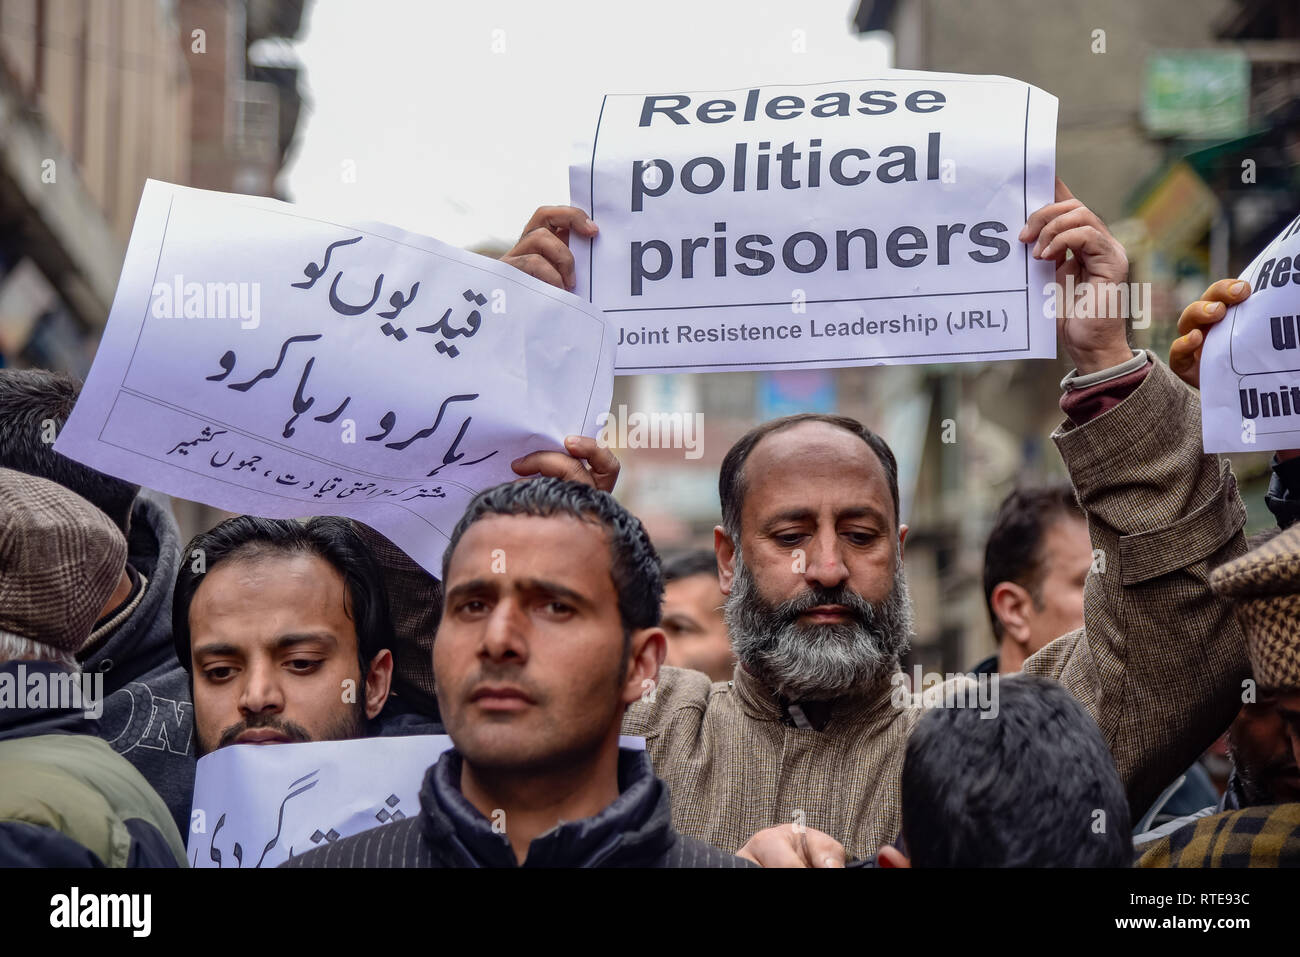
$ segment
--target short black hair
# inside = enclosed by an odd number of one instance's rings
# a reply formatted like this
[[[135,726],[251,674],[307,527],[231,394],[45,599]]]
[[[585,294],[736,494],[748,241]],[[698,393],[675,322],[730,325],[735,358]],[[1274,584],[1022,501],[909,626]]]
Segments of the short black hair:
[[[996,713],[976,707],[935,707],[921,717],[908,742],[900,781],[904,844],[913,864],[919,867],[1128,867],[1132,862],[1130,814],[1124,788],[1099,729],[1082,705],[1057,682],[1030,674],[1008,677],[986,676],[997,683]]]
[[[521,515],[542,517],[569,516],[601,526],[606,533],[610,550],[609,569],[618,597],[620,616],[626,638],[637,630],[659,625],[663,590],[663,575],[660,560],[641,522],[607,493],[580,483],[549,477],[537,477],[503,484],[482,492],[472,500],[453,531],[443,556],[442,575],[444,587],[454,552],[466,531],[479,520],[496,515]]]
[[[1084,515],[1078,504],[1074,489],[1069,483],[1062,482],[1036,487],[1016,487],[1000,504],[985,548],[983,582],[986,604],[995,639],[1001,640],[1003,627],[993,609],[992,592],[999,583],[1009,582],[1021,585],[1029,592],[1036,606],[1040,608],[1042,583],[1044,574],[1042,548],[1043,540],[1051,524],[1065,517],[1084,521]]]
[[[891,495],[895,525],[899,526],[900,516],[897,461],[888,444],[882,438],[855,419],[845,416],[816,413],[802,413],[770,420],[746,432],[728,451],[722,463],[719,476],[719,491],[724,529],[737,543],[741,528],[741,517],[746,489],[744,467],[749,456],[760,441],[771,434],[808,422],[819,422],[843,429],[860,438],[876,455],[885,471]]]
[[[340,572],[345,584],[345,611],[356,627],[358,660],[363,684],[375,655],[394,646],[395,638],[387,591],[377,562],[349,519],[338,517],[317,517],[305,521],[268,519],[245,515],[225,520],[209,531],[195,536],[183,552],[173,595],[172,614],[173,642],[179,661],[188,672],[192,666],[189,612],[193,597],[207,573],[224,561],[301,553],[318,556]],[[195,570],[201,556],[202,571]]]
[[[81,389],[81,382],[73,376],[45,370],[0,369],[0,466],[46,479],[69,489],[99,508],[129,537],[131,511],[140,487],[100,472],[54,451],[52,442],[47,442],[47,422],[53,422],[55,434],[61,431],[77,400]]]
[[[665,584],[699,575],[708,575],[716,580],[717,574],[717,560],[715,551],[705,549],[691,549],[664,556],[662,564]]]

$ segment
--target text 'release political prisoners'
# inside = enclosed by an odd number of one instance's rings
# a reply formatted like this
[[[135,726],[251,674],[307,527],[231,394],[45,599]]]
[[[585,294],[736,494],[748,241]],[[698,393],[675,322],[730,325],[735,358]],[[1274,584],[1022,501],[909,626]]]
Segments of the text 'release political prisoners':
[[[578,145],[571,171],[571,203],[590,211],[601,230],[594,243],[572,236],[580,295],[606,311],[619,324],[617,373],[826,367],[1056,356],[1051,264],[1033,261],[1016,237],[1030,212],[1053,200],[1056,98],[1027,84],[1007,78],[900,72],[870,79],[710,92],[681,91],[605,95],[590,137]]]

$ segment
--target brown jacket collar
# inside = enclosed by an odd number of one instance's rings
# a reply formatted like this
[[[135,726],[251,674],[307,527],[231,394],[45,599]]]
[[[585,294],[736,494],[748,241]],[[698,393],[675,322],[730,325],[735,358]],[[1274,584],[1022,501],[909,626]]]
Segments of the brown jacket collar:
[[[887,677],[859,694],[829,701],[791,701],[776,694],[742,664],[737,663],[732,683],[742,709],[747,715],[758,720],[775,721],[817,731],[849,725],[884,726],[896,710],[891,705],[892,681]]]

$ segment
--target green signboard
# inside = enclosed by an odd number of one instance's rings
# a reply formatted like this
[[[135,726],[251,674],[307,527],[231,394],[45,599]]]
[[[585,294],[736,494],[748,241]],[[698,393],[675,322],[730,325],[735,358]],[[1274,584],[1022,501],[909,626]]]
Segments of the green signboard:
[[[1245,54],[1235,51],[1203,51],[1158,52],[1148,60],[1143,101],[1143,122],[1147,130],[1155,134],[1197,138],[1238,137],[1247,132],[1249,110],[1250,66]]]

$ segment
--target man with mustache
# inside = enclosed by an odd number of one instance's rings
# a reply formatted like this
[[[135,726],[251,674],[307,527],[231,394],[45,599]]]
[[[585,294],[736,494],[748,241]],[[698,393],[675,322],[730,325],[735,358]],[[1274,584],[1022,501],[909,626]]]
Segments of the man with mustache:
[[[712,549],[692,549],[663,559],[665,586],[662,625],[668,637],[666,664],[705,672],[716,681],[729,679],[734,669],[735,657],[723,614],[724,597],[718,588],[716,557]]]
[[[1296,800],[1294,768],[1300,760],[1300,644],[1296,639],[1300,605],[1300,527],[1292,525],[1287,530],[1235,560],[1215,570],[1211,583],[1217,596],[1231,603],[1245,632],[1254,688],[1269,705],[1251,717],[1258,719],[1268,716],[1270,722],[1252,728],[1245,738],[1239,728],[1235,744],[1239,747],[1250,737],[1248,761],[1240,752],[1234,754],[1238,772],[1253,759],[1265,765],[1249,784],[1254,788],[1271,785],[1273,792],[1248,794],[1265,802],[1213,814],[1187,824],[1142,847],[1141,867],[1300,867],[1300,804]],[[1277,731],[1285,735],[1291,761],[1277,754]]]
[[[718,478],[723,520],[714,537],[729,629],[739,662],[732,681],[714,684],[705,675],[665,667],[652,697],[630,708],[623,733],[644,735],[657,772],[672,788],[675,825],[681,832],[770,865],[835,866],[848,854],[865,861],[900,835],[900,777],[907,741],[922,712],[923,701],[901,688],[900,660],[910,639],[910,605],[902,569],[907,526],[900,522],[897,464],[886,442],[851,418],[800,414],[766,423],[743,436],[726,455]],[[1055,261],[1059,287],[1070,277],[1101,309],[1066,301],[1058,308],[1057,333],[1076,367],[1063,383],[1066,420],[1053,435],[1071,475],[1094,547],[1106,556],[1105,571],[1095,567],[1085,587],[1084,626],[1053,641],[1026,661],[1022,671],[1058,680],[1098,723],[1124,784],[1132,813],[1138,813],[1230,723],[1247,665],[1240,628],[1207,584],[1211,568],[1243,551],[1244,511],[1230,469],[1201,450],[1199,403],[1166,366],[1127,345],[1125,316],[1104,314],[1109,290],[1128,279],[1127,256],[1103,224],[1058,181],[1057,201],[1032,214],[1019,236],[1035,258]],[[953,681],[939,699],[970,700],[970,678]]]
[[[198,756],[234,744],[267,744],[356,738],[379,732],[374,723],[388,701],[392,670],[393,629],[383,579],[350,520],[333,517],[315,518],[305,522],[238,516],[193,539],[185,550],[173,600],[173,632],[177,656],[192,676]],[[410,734],[441,729],[412,727]]]
[[[548,477],[505,484],[477,495],[453,532],[443,558],[444,605],[432,653],[438,701],[453,747],[427,770],[420,796],[421,814],[346,838],[288,860],[288,867],[744,867],[746,862],[709,845],[680,836],[672,827],[668,788],[655,775],[645,752],[619,747],[619,728],[625,708],[652,688],[665,654],[666,638],[659,624],[663,583],[658,557],[641,524],[606,493],[584,484]]]

